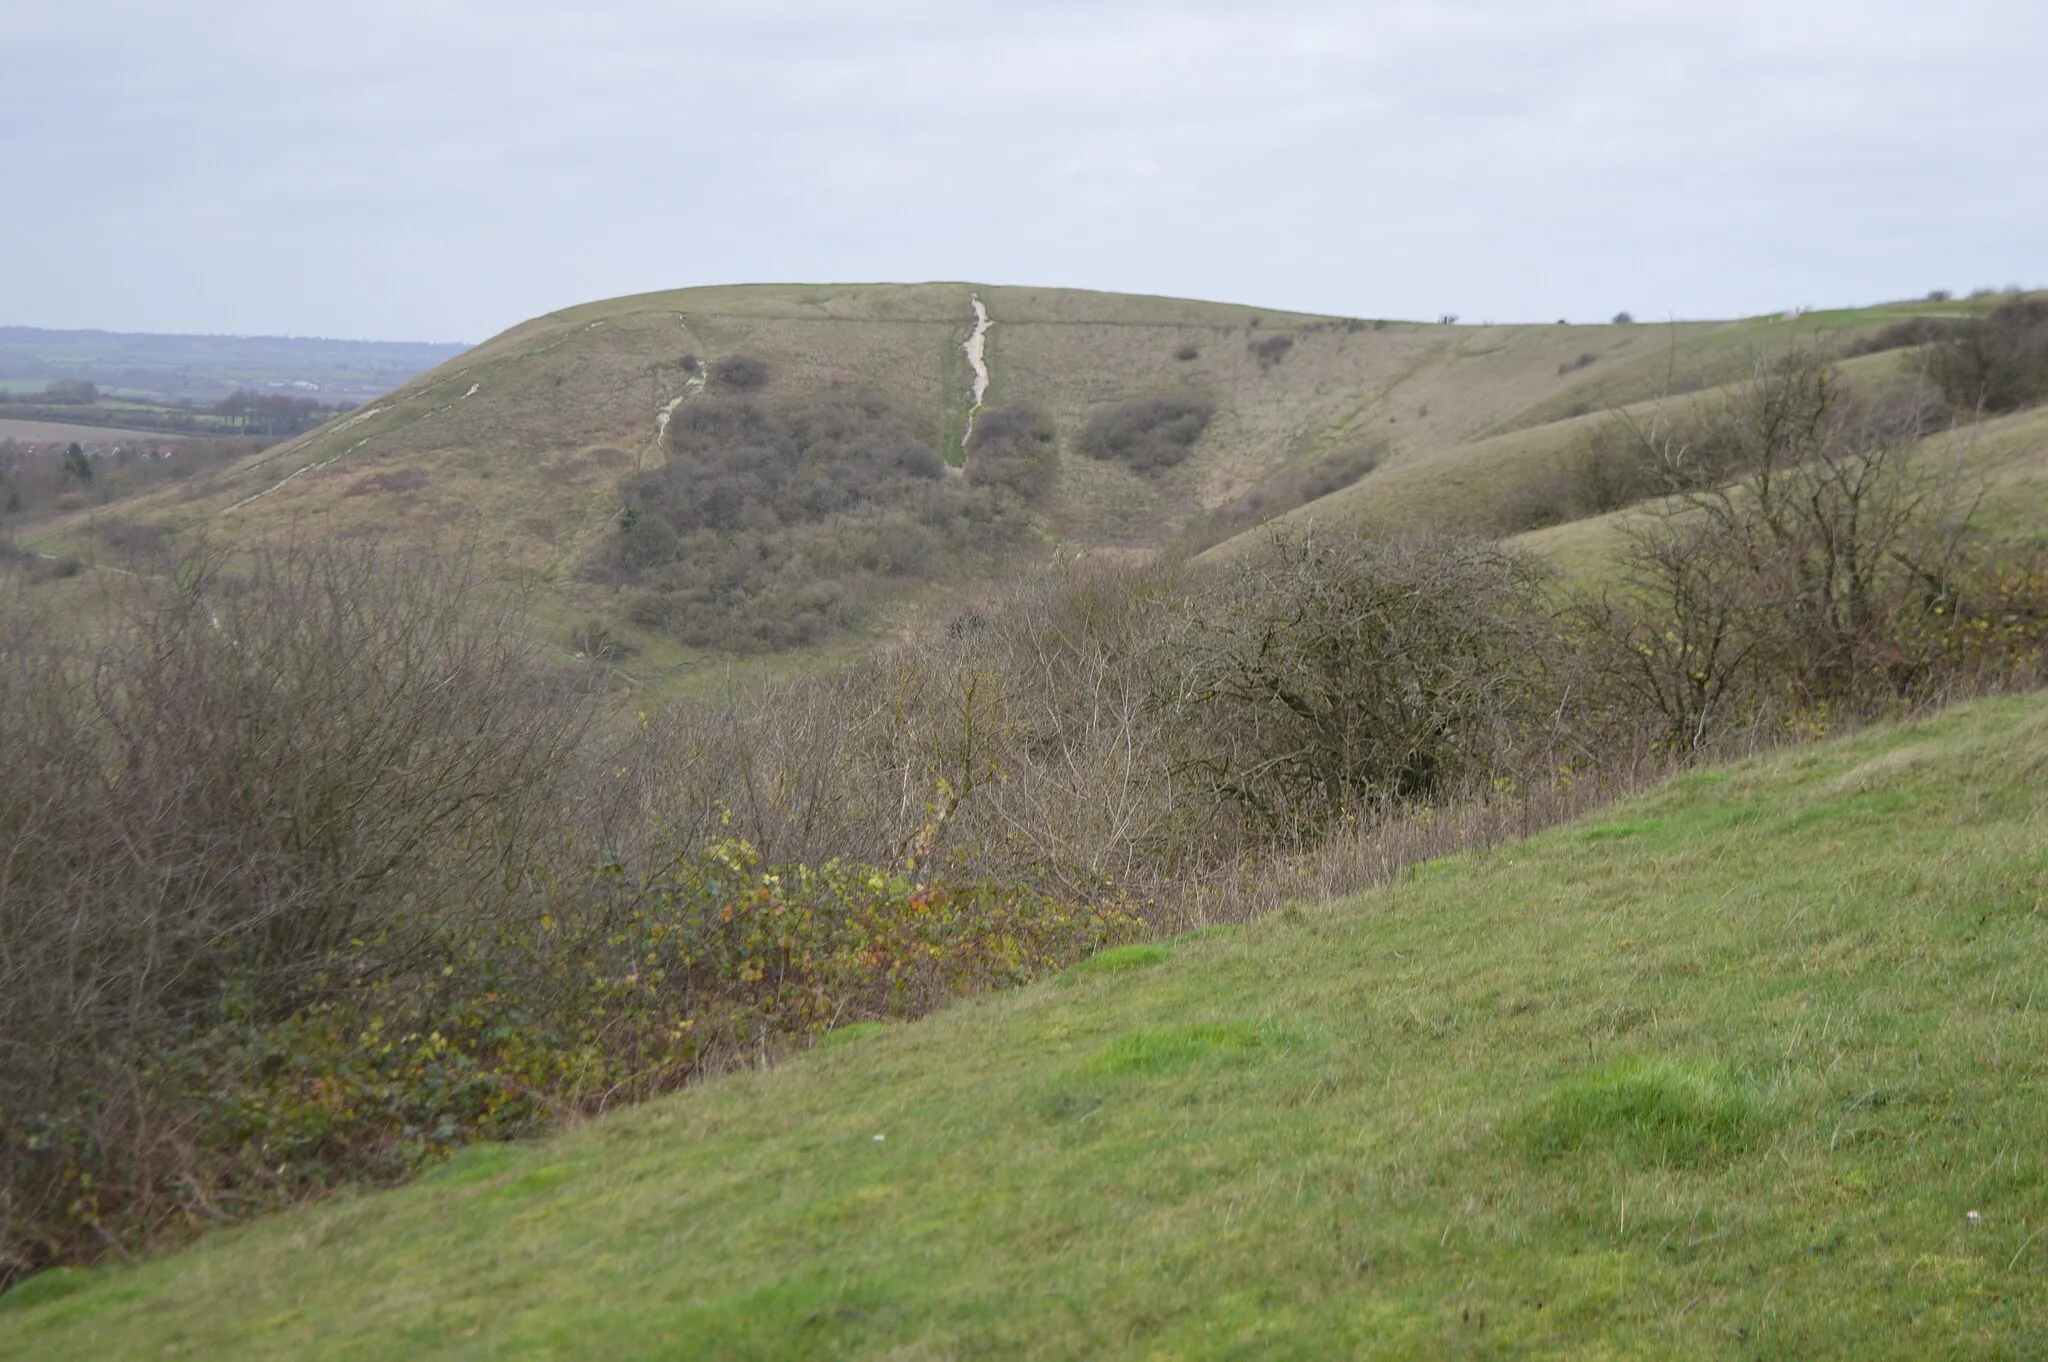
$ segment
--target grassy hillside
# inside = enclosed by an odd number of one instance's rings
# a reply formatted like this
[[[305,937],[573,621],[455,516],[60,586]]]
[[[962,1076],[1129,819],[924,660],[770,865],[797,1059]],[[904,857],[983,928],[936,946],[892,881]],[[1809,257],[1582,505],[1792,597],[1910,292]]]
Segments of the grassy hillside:
[[[1279,519],[1292,524],[1316,523],[1385,531],[1425,524],[1469,523],[1489,528],[1497,511],[1531,478],[1558,467],[1622,420],[1648,429],[1658,422],[1682,423],[1699,412],[1712,412],[1728,390],[1724,384],[1667,397],[1653,396],[1560,418],[1389,461],[1367,478],[1292,510]],[[1900,356],[1888,352],[1848,361],[1842,367],[1851,382],[1873,385],[1896,374]],[[1212,550],[1213,558],[1228,558],[1257,544],[1258,535],[1243,535]]]
[[[1956,461],[1981,497],[1978,522],[1985,533],[2018,543],[2048,544],[2048,410],[2036,409],[1988,420],[1978,427],[1946,432],[1927,440],[1924,451],[1933,458]],[[1602,516],[1575,521],[1515,536],[1515,541],[1558,567],[1567,581],[1592,584],[1609,572],[1617,555],[1625,549],[1627,528],[1646,514],[1646,508],[1630,508]]]
[[[0,1356],[1528,1356],[2030,1356],[2048,1350],[2048,1192],[2040,1057],[2048,1043],[2048,700],[1967,705],[1930,721],[1688,776],[1595,819],[1482,855],[1441,861],[1374,895],[1098,958],[1055,983],[958,1007],[915,1025],[849,1034],[786,1067],[711,1084],[531,1146],[476,1148],[418,1184],[215,1235],[192,1251],[138,1268],[42,1275],[0,1302]]]
[[[621,585],[591,572],[617,538],[624,481],[667,458],[660,428],[684,406],[718,396],[703,367],[740,354],[766,361],[773,400],[789,405],[860,393],[883,401],[929,447],[957,460],[972,387],[963,344],[978,295],[989,310],[990,405],[1031,404],[1053,423],[1057,473],[1013,553],[1156,547],[1215,508],[1333,461],[1380,466],[1348,495],[1437,514],[1489,513],[1502,469],[1520,467],[1528,441],[1545,450],[1612,405],[1733,377],[1755,349],[1821,333],[1850,337],[1929,308],[1904,304],[1839,314],[1650,326],[1448,326],[1304,316],[1223,304],[1062,290],[934,285],[731,286],[648,294],[573,307],[517,326],[345,418],[213,476],[19,533],[32,549],[94,558],[168,532],[232,543],[292,533],[470,541],[506,574],[534,587],[539,626],[552,638],[591,614],[625,625]],[[1216,414],[1184,463],[1149,473],[1082,456],[1075,445],[1091,419],[1122,401],[1166,395],[1212,403]],[[624,628],[654,673],[694,656],[654,630]],[[916,584],[905,583],[894,599],[911,604]],[[941,579],[988,568],[964,563]]]

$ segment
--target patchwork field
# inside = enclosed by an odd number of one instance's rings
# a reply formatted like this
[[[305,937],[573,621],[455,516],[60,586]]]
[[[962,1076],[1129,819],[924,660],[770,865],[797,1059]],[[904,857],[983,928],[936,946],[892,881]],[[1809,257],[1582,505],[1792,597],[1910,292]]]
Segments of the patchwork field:
[[[140,432],[134,430],[31,420],[19,420],[0,417],[0,440],[11,440],[26,443],[50,443],[75,441],[85,444],[132,444],[140,442],[158,444],[177,441],[185,437],[170,433]]]

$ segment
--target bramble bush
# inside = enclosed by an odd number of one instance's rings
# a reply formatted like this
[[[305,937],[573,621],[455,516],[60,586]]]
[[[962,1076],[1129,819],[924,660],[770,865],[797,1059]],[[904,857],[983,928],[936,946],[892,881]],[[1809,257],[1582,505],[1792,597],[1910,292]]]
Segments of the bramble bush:
[[[393,1183],[464,1144],[525,1136],[555,1120],[657,1095],[703,1074],[772,1057],[835,1025],[917,1016],[957,996],[1023,984],[1141,932],[1141,919],[1114,907],[1072,907],[1024,888],[923,882],[912,873],[843,864],[766,867],[749,844],[729,838],[635,876],[614,856],[572,883],[552,885],[504,922],[443,946],[418,970],[335,980],[287,1016],[253,1007],[253,991],[230,986],[209,1029],[173,1041],[127,1075],[125,1125],[110,1130],[105,1095],[87,1092],[8,1122],[6,1248],[12,1273],[303,1200],[344,1182]],[[338,955],[328,963],[345,975],[356,963]]]

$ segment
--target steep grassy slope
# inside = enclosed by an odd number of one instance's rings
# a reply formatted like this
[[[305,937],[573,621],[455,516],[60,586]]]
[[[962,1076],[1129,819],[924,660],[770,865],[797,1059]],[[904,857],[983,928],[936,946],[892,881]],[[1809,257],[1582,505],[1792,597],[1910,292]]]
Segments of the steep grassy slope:
[[[724,1080],[527,1148],[478,1148],[404,1192],[361,1196],[231,1233],[145,1267],[42,1277],[0,1306],[0,1356],[1528,1356],[2037,1356],[2048,1350],[2048,1084],[2048,699],[1968,705],[1932,721],[1686,777],[1591,822],[1425,869],[1379,894],[1091,961],[1060,982],[960,1007],[916,1025],[849,1037],[777,1070]]]
[[[1191,511],[1228,498],[1273,469],[1353,440],[1416,453],[1458,443],[1581,381],[1557,370],[1587,346],[1655,349],[1662,333],[1624,328],[1462,328],[1349,322],[1202,303],[1067,291],[930,285],[855,287],[740,286],[645,295],[574,308],[516,327],[352,417],[267,454],[178,498],[135,508],[143,518],[234,536],[306,523],[413,535],[479,525],[493,554],[552,576],[567,576],[615,506],[613,491],[625,472],[660,461],[659,413],[703,393],[681,363],[746,353],[768,361],[778,395],[801,397],[844,387],[876,391],[917,420],[930,443],[956,451],[968,404],[969,376],[961,346],[971,327],[970,297],[979,293],[996,323],[989,337],[990,404],[1034,402],[1055,419],[1065,455],[1050,531],[1085,544],[1157,542]],[[1127,398],[1183,390],[1215,400],[1220,416],[1189,462],[1160,479],[1073,457],[1070,443],[1096,409]],[[1282,357],[1262,363],[1250,347],[1279,336],[1292,340]]]
[[[1527,479],[1561,467],[1567,459],[1587,449],[1597,436],[1622,421],[1650,430],[1660,422],[1682,424],[1697,412],[1712,411],[1728,392],[1724,384],[1667,397],[1655,396],[1490,435],[1394,460],[1365,479],[1288,512],[1278,520],[1295,525],[1313,523],[1383,531],[1463,522],[1489,527],[1497,511]],[[1886,352],[1849,361],[1841,367],[1852,383],[1874,386],[1898,374],[1900,355]],[[1258,544],[1258,534],[1242,534],[1210,551],[1213,558],[1228,558]]]
[[[567,568],[612,507],[610,494],[625,471],[660,459],[659,413],[702,392],[682,361],[751,353],[774,367],[776,391],[801,396],[846,386],[878,391],[920,421],[933,444],[957,449],[970,383],[961,344],[973,324],[969,298],[979,293],[996,323],[990,335],[991,403],[1034,401],[1055,417],[1065,447],[1100,404],[1163,391],[1195,391],[1219,403],[1220,417],[1192,460],[1162,484],[1068,457],[1054,530],[1087,542],[1157,542],[1189,508],[1220,502],[1271,470],[1351,442],[1382,445],[1395,462],[1654,391],[1672,376],[1703,383],[1762,338],[1837,327],[1835,321],[1692,323],[1671,327],[1446,327],[1309,317],[1220,304],[1073,291],[940,285],[738,286],[641,295],[571,308],[517,326],[346,419],[263,455],[229,474],[136,509],[144,518],[236,536],[317,518],[333,527],[418,533],[472,522],[507,559],[546,572]],[[1279,336],[1293,343],[1262,361],[1251,347]],[[1850,320],[1864,326],[1903,310],[1878,308]]]
[[[1979,496],[1978,524],[1986,533],[2018,543],[2048,546],[2048,410],[2034,410],[1991,419],[1976,427],[1946,432],[1927,440],[1924,453],[1931,458],[1956,461]],[[1607,574],[1627,543],[1627,529],[1655,508],[1637,507],[1517,535],[1513,540],[1558,567],[1567,581],[1591,584]]]

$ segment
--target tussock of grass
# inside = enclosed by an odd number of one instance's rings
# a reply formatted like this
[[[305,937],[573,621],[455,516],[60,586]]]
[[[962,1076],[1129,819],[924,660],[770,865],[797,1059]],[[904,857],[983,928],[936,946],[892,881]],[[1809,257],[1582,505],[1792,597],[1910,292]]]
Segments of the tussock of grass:
[[[1162,963],[1173,955],[1172,947],[1158,944],[1134,943],[1109,948],[1094,954],[1079,962],[1058,976],[1059,983],[1068,984],[1108,976],[1120,975]]]
[[[37,1274],[0,1296],[0,1313],[22,1310],[62,1299],[96,1282],[98,1275],[88,1270],[73,1268],[56,1268]]]
[[[1156,1076],[1179,1072],[1213,1056],[1245,1055],[1259,1049],[1265,1041],[1256,1027],[1242,1024],[1184,1026],[1138,1031],[1118,1038],[1096,1055],[1087,1067],[1094,1072],[1116,1075],[1130,1074]]]
[[[1768,1120],[1768,1108],[1736,1079],[1711,1065],[1657,1057],[1634,1057],[1604,1066],[1561,1083],[1514,1131],[1527,1156],[1540,1161],[1578,1154],[1600,1154],[1630,1167],[1657,1166],[1687,1167],[1742,1152]]]
[[[887,1024],[879,1021],[861,1021],[833,1029],[822,1034],[817,1041],[821,1048],[845,1046],[881,1034],[887,1030]]]

